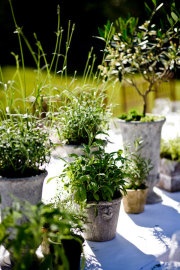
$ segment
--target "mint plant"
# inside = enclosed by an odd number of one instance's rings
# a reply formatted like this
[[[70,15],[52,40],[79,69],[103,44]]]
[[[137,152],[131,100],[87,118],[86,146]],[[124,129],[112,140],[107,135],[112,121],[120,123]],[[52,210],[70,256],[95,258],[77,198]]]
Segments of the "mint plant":
[[[92,150],[88,145],[84,145],[84,154],[80,156],[72,153],[73,161],[69,163],[66,161],[62,174],[58,177],[64,182],[64,186],[67,191],[72,196],[74,201],[83,207],[87,203],[93,201],[99,202],[100,201],[111,201],[116,198],[121,197],[125,190],[125,178],[126,174],[123,169],[125,165],[126,160],[123,156],[122,150],[115,152],[107,153],[102,145],[98,145],[96,150]]]

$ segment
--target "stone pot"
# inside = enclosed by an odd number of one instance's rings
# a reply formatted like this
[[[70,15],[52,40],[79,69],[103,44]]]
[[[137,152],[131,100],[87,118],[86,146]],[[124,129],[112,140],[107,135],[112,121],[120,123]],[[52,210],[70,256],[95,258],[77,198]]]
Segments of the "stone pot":
[[[101,201],[97,203],[96,202],[88,203],[87,209],[87,222],[85,227],[84,238],[87,240],[99,242],[108,241],[114,238],[116,234],[117,225],[119,216],[119,213],[121,201],[122,198],[118,198],[110,202],[106,201]]]
[[[148,193],[148,189],[140,189],[136,190],[128,189],[126,190],[127,194],[124,196],[123,197],[123,203],[124,209],[126,213],[135,214],[142,213],[144,211],[144,207],[146,203],[147,193]]]
[[[160,179],[157,185],[158,187],[167,191],[172,192],[180,191],[180,163],[179,161],[175,161],[164,158],[160,159]]]
[[[121,134],[122,136],[122,140],[123,146],[130,146],[129,150],[134,153],[135,147],[134,142],[138,139],[142,140],[141,148],[139,150],[140,155],[148,160],[150,159],[152,164],[153,168],[150,172],[148,178],[146,179],[146,183],[148,187],[148,191],[146,203],[149,204],[153,204],[162,201],[162,199],[159,195],[155,193],[153,189],[157,184],[159,180],[159,173],[160,153],[160,149],[161,133],[162,127],[165,121],[165,118],[155,121],[151,122],[144,122],[134,121],[126,122],[125,120],[117,119],[117,125],[119,125]]]
[[[42,196],[42,192],[44,180],[47,175],[47,171],[43,171],[41,174],[34,176],[22,178],[12,178],[0,177],[0,189],[1,203],[2,209],[6,207],[11,207],[14,200],[14,196],[15,197],[21,200],[25,200],[30,202],[30,203],[35,205],[36,204],[41,201]]]

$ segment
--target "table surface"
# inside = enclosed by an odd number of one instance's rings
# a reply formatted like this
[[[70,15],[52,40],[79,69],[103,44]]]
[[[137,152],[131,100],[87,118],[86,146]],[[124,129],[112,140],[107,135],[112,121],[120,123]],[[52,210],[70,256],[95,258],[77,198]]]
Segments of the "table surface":
[[[125,213],[122,201],[121,204],[116,236],[113,240],[104,242],[97,242],[85,241],[84,251],[86,259],[86,270],[153,270],[168,269],[168,257],[172,234],[180,230],[180,192],[170,193],[155,187],[155,191],[162,197],[162,202],[156,204],[146,205],[143,213],[137,214],[129,214]],[[107,151],[113,151],[122,147],[121,136],[119,130],[113,127],[110,131],[110,135],[109,135],[111,143],[107,147]],[[168,120],[162,131],[162,136],[173,136],[178,133],[177,124],[177,114],[175,118],[171,117],[171,121],[167,118]],[[51,200],[56,189],[56,181],[44,184],[43,195],[43,200],[46,201]],[[53,157],[48,169],[48,176],[57,175],[62,169],[59,159]],[[172,269],[180,269],[179,267]],[[175,126],[174,118],[176,122]]]

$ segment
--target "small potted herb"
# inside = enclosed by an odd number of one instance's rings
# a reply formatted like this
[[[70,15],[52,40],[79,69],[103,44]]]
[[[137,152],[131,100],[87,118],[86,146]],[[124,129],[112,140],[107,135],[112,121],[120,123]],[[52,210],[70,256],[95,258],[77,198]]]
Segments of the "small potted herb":
[[[177,137],[166,139],[167,140],[163,139],[161,140],[160,157],[160,179],[158,183],[158,187],[159,187],[166,190],[170,192],[180,191],[180,138],[178,135]]]
[[[123,197],[123,203],[125,212],[130,213],[140,213],[144,211],[144,206],[146,203],[148,189],[147,182],[146,180],[148,175],[152,168],[151,161],[149,160],[144,159],[140,154],[136,153],[130,153],[126,154],[127,162],[126,161],[127,166],[126,166],[125,170],[127,174],[126,182],[126,193]]]
[[[66,162],[62,173],[59,178],[64,182],[64,187],[68,192],[74,202],[82,208],[87,210],[88,220],[85,227],[84,237],[89,240],[96,241],[106,241],[115,237],[117,223],[119,215],[120,203],[125,190],[125,173],[123,169],[125,165],[125,159],[122,150],[115,152],[107,153],[102,145],[99,144],[96,150],[92,150],[88,145],[84,145],[83,154],[79,156],[75,154],[72,154],[73,158],[73,162]]]
[[[43,127],[41,121],[30,115],[24,114],[19,114],[15,115],[9,114],[0,119],[0,190],[1,200],[3,207],[10,206],[13,200],[12,195],[29,201],[32,203],[36,203],[41,200],[42,192],[42,188],[44,180],[47,175],[46,165],[49,163],[51,150],[53,145],[49,139],[49,132],[47,128]]]
[[[54,120],[54,125],[57,132],[60,145],[62,145],[62,149],[59,145],[59,150],[65,151],[61,153],[61,157],[66,157],[71,153],[81,153],[83,144],[91,145],[93,143],[97,140],[99,140],[101,136],[106,134],[109,128],[109,120],[111,115],[110,108],[105,104],[106,97],[105,93],[97,89],[89,88],[85,87],[85,89],[81,88],[76,88],[76,91],[73,93],[69,91],[64,91],[62,94],[62,100],[64,100],[64,104],[59,107],[58,113],[56,113]]]

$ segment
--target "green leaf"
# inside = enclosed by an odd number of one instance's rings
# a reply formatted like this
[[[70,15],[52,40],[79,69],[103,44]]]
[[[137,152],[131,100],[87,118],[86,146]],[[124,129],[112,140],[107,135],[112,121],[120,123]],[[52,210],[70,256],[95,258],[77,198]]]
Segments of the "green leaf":
[[[177,22],[179,19],[177,15],[173,12],[171,12],[171,15],[175,22]]]
[[[99,201],[99,195],[97,193],[93,193],[93,196],[96,201]]]

